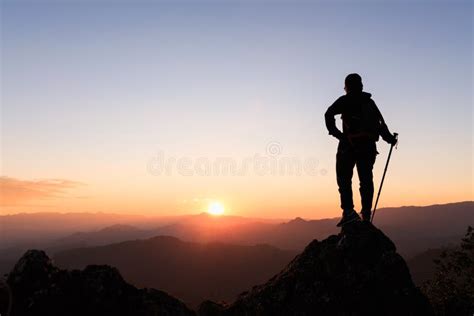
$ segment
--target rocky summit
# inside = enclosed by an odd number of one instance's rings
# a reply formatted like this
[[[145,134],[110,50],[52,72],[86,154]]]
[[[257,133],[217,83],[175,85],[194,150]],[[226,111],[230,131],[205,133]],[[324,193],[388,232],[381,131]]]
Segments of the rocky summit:
[[[322,241],[314,240],[280,272],[263,285],[256,286],[241,295],[231,304],[208,301],[202,303],[196,313],[200,316],[257,316],[352,315],[433,315],[431,306],[412,281],[407,265],[390,239],[370,223],[356,222],[346,227],[340,234],[331,236]],[[43,251],[29,250],[17,263],[7,279],[9,290],[3,292],[11,295],[3,297],[13,297],[10,316],[43,315],[89,315],[186,316],[197,315],[180,301],[159,290],[151,289],[138,289],[124,281],[117,269],[104,265],[91,265],[82,270],[63,270],[54,266],[48,256]]]
[[[396,251],[396,247],[388,237],[370,223],[357,222],[348,226],[338,235],[333,235],[322,241],[315,240],[308,245],[303,252],[292,260],[285,269],[264,284],[253,287],[250,291],[242,293],[231,305],[219,304],[209,301],[202,303],[198,312],[200,316],[298,315],[433,315],[432,309],[427,300],[413,283],[406,263]]]
[[[43,251],[29,249],[17,263],[7,279],[13,298],[11,309],[11,316],[42,315],[67,315],[74,316],[95,315],[180,316],[196,315],[193,311],[189,310],[182,302],[161,291],[153,289],[138,289],[124,281],[117,269],[104,265],[91,265],[82,270],[75,270],[69,271],[59,269],[53,265],[50,259]]]

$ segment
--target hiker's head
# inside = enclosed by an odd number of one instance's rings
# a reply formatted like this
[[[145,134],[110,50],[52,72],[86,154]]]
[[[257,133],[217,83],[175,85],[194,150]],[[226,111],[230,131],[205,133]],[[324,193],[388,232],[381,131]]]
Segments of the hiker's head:
[[[360,75],[356,73],[352,73],[348,75],[347,75],[345,79],[345,88],[346,93],[353,92],[361,92],[363,88],[362,79]]]

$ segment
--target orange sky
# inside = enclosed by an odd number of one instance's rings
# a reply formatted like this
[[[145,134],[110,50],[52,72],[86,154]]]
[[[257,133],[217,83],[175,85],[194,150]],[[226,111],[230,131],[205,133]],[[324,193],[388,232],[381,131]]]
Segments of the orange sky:
[[[161,179],[137,179],[133,182],[122,179],[94,184],[68,180],[23,180],[5,177],[1,179],[2,195],[2,214],[22,212],[54,211],[63,212],[104,212],[155,215],[179,215],[206,211],[211,201],[218,201],[224,205],[226,214],[241,215],[251,217],[282,218],[292,218],[297,216],[309,218],[339,217],[338,196],[335,180],[328,176],[335,174],[330,170],[326,176],[321,177],[299,176],[281,176],[226,178],[213,177],[200,179],[174,177]],[[392,175],[387,178],[379,206],[424,205],[468,200],[472,200],[472,191],[467,185],[464,190],[450,189],[442,189],[432,184],[415,191],[413,187],[397,184],[397,177]],[[355,206],[360,205],[357,186],[354,185]]]

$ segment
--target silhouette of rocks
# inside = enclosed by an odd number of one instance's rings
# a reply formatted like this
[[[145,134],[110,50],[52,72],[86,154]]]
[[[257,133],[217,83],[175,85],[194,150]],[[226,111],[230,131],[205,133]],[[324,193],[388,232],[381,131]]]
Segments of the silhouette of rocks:
[[[235,302],[227,306],[205,301],[199,310],[199,316],[260,315],[426,315],[433,315],[432,309],[427,300],[413,283],[405,261],[396,251],[395,244],[379,230],[369,223],[357,222],[347,227],[338,235],[333,235],[322,241],[313,240],[286,268],[263,285],[253,287],[250,291],[242,293]]]
[[[11,297],[8,285],[4,279],[0,279],[0,315],[7,315],[9,312]]]
[[[222,314],[224,312],[225,308],[225,307],[224,303],[220,304],[209,300],[206,300],[199,305],[198,310],[198,315],[214,316],[218,316]]]
[[[198,315],[203,316],[299,315],[434,315],[427,300],[413,283],[405,262],[397,252],[394,243],[372,224],[358,222],[350,225],[338,235],[333,235],[322,241],[313,241],[278,274],[262,285],[256,286],[249,291],[241,294],[234,303],[228,305],[205,301],[199,306]],[[124,281],[117,269],[104,265],[91,265],[82,270],[62,270],[54,266],[50,259],[43,251],[29,250],[17,263],[7,280],[13,295],[13,306],[12,315],[133,315],[184,316],[196,315],[181,302],[161,291],[153,289],[138,289]]]
[[[180,301],[159,290],[151,289],[138,289],[124,281],[117,269],[106,265],[94,265],[88,266],[83,270],[62,270],[54,266],[51,260],[43,251],[29,249],[17,263],[8,277],[7,282],[10,286],[13,298],[12,315],[72,315],[133,315],[186,316],[195,314]]]

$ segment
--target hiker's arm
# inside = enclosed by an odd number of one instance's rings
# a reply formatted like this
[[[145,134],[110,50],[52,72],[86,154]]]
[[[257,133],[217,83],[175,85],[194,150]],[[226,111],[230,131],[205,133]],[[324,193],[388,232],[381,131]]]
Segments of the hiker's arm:
[[[341,108],[341,98],[339,98],[329,107],[325,114],[325,123],[328,130],[329,134],[337,138],[337,139],[341,139],[343,137],[343,133],[337,128],[335,121],[335,115],[341,114],[342,113]]]
[[[374,102],[373,104],[375,108],[377,114],[379,118],[380,125],[379,130],[380,135],[384,141],[385,141],[390,144],[395,144],[397,140],[396,139],[396,138],[389,130],[380,111]]]

